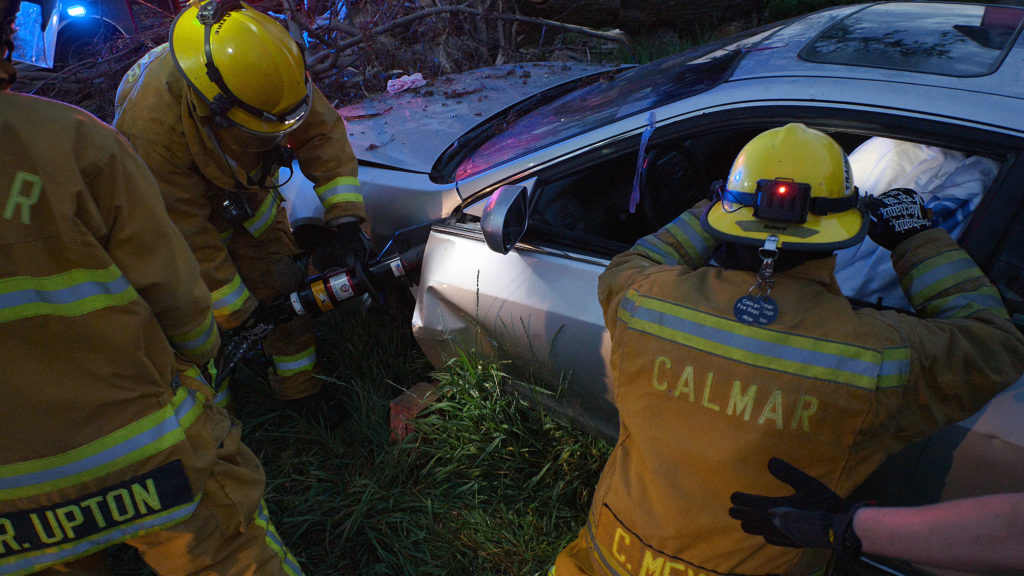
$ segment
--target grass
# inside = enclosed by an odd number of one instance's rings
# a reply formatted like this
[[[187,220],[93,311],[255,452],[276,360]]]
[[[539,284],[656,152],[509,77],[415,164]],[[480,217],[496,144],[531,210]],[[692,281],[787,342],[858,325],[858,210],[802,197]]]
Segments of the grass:
[[[269,479],[266,500],[279,531],[308,574],[411,575],[466,573],[482,575],[542,575],[562,547],[578,533],[600,471],[611,449],[607,444],[529,406],[507,389],[508,378],[500,365],[481,361],[470,351],[455,358],[438,371],[429,366],[412,339],[408,315],[375,308],[343,310],[320,319],[318,327],[327,386],[345,400],[350,416],[339,429],[330,432],[280,412],[262,376],[240,369],[233,392],[244,427],[244,440],[261,459]],[[402,442],[392,441],[388,424],[388,403],[403,390],[428,379],[435,382],[440,397],[415,419],[414,432]],[[114,555],[117,574],[149,573],[132,551],[121,549]]]

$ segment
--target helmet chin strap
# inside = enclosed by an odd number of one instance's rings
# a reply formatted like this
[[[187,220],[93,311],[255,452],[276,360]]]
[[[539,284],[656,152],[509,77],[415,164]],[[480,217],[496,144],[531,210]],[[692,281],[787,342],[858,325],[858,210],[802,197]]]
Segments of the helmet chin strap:
[[[207,137],[230,171],[236,184],[236,189],[242,189],[251,188],[249,175],[242,168],[230,155],[225,152],[209,123],[200,121],[201,127]],[[279,183],[272,186],[266,186],[261,182],[255,184],[256,187],[268,190],[276,197],[279,202],[285,201],[278,189],[284,183]],[[290,166],[287,166],[290,172],[288,177],[285,182],[291,179],[292,175]]]

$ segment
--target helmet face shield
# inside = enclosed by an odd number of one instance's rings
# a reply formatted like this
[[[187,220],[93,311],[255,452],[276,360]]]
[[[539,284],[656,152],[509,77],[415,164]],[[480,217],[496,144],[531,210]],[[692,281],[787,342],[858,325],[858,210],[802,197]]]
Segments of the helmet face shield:
[[[248,131],[238,126],[230,126],[226,128],[213,128],[214,136],[221,147],[230,154],[236,157],[247,152],[258,152],[267,150],[281,143],[286,136],[285,132],[267,134]]]
[[[226,111],[225,116],[229,122],[247,132],[258,135],[284,135],[297,128],[308,112],[312,94],[312,85],[307,77],[305,84],[305,97],[290,109],[280,114],[273,114],[245,105],[240,101]],[[212,108],[217,108],[217,96],[211,104]]]

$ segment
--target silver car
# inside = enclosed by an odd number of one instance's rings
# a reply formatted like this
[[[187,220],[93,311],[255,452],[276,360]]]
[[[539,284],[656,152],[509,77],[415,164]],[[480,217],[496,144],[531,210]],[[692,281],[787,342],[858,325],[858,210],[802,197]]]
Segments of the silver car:
[[[596,295],[597,277],[612,257],[707,195],[712,181],[725,177],[739,149],[758,132],[799,121],[830,134],[861,167],[856,182],[911,182],[916,188],[933,184],[937,202],[953,203],[948,227],[998,286],[1017,325],[1024,329],[1024,159],[1024,40],[1019,39],[1024,8],[929,2],[860,4],[835,8],[772,25],[641,66],[598,67],[542,64],[485,69],[412,94],[385,95],[343,110],[360,168],[376,243],[408,225],[435,220],[425,249],[412,324],[418,343],[435,364],[458,349],[473,349],[508,361],[511,374],[543,385],[549,392],[529,391],[531,397],[609,439],[617,434],[617,416],[609,395],[609,341]],[[839,259],[849,265],[837,273],[857,305],[906,307],[886,294],[886,276],[869,253],[853,253]],[[1019,423],[1022,382],[995,401],[1016,406],[1016,423],[979,417],[950,432],[954,435],[984,419],[984,436],[997,438],[1019,460],[1024,451]],[[954,174],[973,183],[969,199],[940,197]],[[1008,478],[1021,490],[1024,472],[1018,465]],[[892,169],[882,176],[871,171],[880,164]]]

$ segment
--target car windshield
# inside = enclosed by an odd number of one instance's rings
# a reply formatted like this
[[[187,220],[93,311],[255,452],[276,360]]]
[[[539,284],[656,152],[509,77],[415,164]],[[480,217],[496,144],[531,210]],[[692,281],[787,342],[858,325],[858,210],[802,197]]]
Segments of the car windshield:
[[[557,97],[539,103],[529,101],[513,106],[475,128],[445,153],[440,162],[455,160],[459,164],[454,173],[456,181],[467,178],[498,165],[627,117],[706,91],[723,81],[744,50],[771,34],[777,27],[752,31],[743,37],[730,39],[727,43],[701,47],[634,68],[620,69],[583,79],[583,86],[567,93],[557,87],[550,91]]]
[[[945,5],[941,13],[922,15],[919,4],[909,3],[873,5],[836,23],[817,37],[802,50],[800,57],[813,62],[884,68],[960,77],[989,75],[998,68],[1010,46],[1024,17],[1024,9],[1004,6],[965,6],[953,4]],[[913,22],[912,31],[906,22]]]

